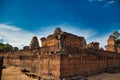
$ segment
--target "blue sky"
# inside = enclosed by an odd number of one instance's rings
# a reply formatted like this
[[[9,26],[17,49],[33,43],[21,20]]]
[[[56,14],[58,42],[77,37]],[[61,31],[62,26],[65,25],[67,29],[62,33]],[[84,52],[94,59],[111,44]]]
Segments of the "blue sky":
[[[73,33],[80,36],[85,36],[87,42],[95,41],[99,41],[100,42],[102,47],[106,44],[106,41],[105,41],[108,37],[109,34],[116,30],[119,30],[120,28],[120,1],[118,0],[0,0],[0,41],[4,42],[8,42],[14,45],[15,46],[25,45],[29,45],[30,40],[33,35],[35,35],[39,37],[39,38],[43,36],[47,36],[47,35],[52,33],[55,27],[60,27],[65,31]],[[21,37],[24,36],[23,38]]]

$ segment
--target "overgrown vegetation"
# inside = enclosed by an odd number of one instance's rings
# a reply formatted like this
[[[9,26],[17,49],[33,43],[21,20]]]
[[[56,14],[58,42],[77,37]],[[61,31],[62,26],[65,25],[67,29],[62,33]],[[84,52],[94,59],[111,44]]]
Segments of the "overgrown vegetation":
[[[8,44],[9,43],[6,44],[0,43],[0,53],[13,51],[13,49],[12,45]]]
[[[115,31],[112,35],[115,37],[116,45],[120,47],[120,33],[117,31]]]

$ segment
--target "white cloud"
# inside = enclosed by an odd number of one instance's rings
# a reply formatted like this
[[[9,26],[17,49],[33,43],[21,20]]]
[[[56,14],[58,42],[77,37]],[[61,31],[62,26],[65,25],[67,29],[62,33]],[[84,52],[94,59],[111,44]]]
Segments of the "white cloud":
[[[83,36],[87,39],[91,38],[92,36],[96,35],[97,32],[91,29],[84,29],[76,28],[73,26],[69,26],[69,24],[66,28],[66,26],[63,26],[63,31],[66,31],[79,36]],[[82,27],[83,27],[83,26],[82,25]]]
[[[120,33],[120,30],[117,31]]]
[[[36,32],[39,36],[44,36],[42,37],[47,36],[48,36],[48,35],[53,33],[56,27],[60,27],[62,30],[63,31],[71,33],[79,36],[83,36],[87,39],[95,35],[97,32],[91,29],[82,29],[82,26],[83,27],[86,25],[82,25],[81,24],[81,29],[76,27],[77,26],[66,25],[68,24],[63,24],[61,25],[55,25],[44,27],[42,28],[44,29],[40,29],[40,30]]]
[[[109,1],[102,7],[105,8],[114,3],[116,2],[113,0]]]
[[[2,37],[0,37],[0,43],[4,42],[4,41]]]
[[[37,34],[38,38],[45,37],[53,33],[55,28],[58,27],[60,27],[62,30],[63,31],[71,33],[76,35],[85,37],[85,38],[87,41],[87,43],[94,42],[98,42],[100,43],[100,47],[104,47],[106,44],[108,37],[109,36],[111,32],[101,36],[97,37],[95,37],[97,33],[95,30],[89,29],[82,29],[81,27],[81,29],[74,26],[69,26],[71,25],[62,24],[64,25],[55,25],[44,27],[37,31],[35,31],[35,34]],[[26,31],[18,27],[14,26],[7,25],[3,24],[0,24],[0,39],[3,39],[4,41],[4,43],[9,43],[14,46],[16,46],[20,48],[24,46],[29,45],[31,40],[34,35],[33,33]],[[83,27],[84,27],[84,25],[80,25]]]
[[[120,34],[120,30],[118,30],[119,35]],[[120,36],[117,38],[120,39]]]
[[[112,32],[108,32],[110,33],[107,33],[103,35],[96,37],[91,38],[87,40],[89,42],[87,43],[95,42],[99,42],[100,43],[100,47],[104,48],[105,50],[105,45],[107,45],[107,40],[109,36],[110,36]]]
[[[0,28],[3,30],[8,30],[15,31],[19,31],[20,29],[20,28],[13,26],[9,26],[4,24],[0,24]]]
[[[117,1],[113,0],[107,1],[107,2],[104,0],[87,0],[90,2],[104,2],[102,1],[106,2],[105,4],[104,6],[103,4],[103,8],[105,8],[112,4],[116,2]]]
[[[4,43],[8,43],[14,46],[16,46],[20,48],[24,46],[29,45],[31,38],[35,35],[33,33],[26,31],[18,27],[14,26],[12,26],[4,24],[0,24],[0,36],[4,41]]]

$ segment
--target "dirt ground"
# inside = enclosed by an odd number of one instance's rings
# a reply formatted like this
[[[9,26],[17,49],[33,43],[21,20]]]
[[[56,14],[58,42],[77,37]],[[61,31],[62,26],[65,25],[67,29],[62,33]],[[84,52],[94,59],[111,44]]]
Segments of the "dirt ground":
[[[2,80],[37,80],[39,79],[34,79],[27,76],[21,72],[20,73],[20,68],[11,66],[12,67],[8,67],[5,69],[3,69],[2,78]],[[89,77],[88,76],[88,80],[120,80],[120,73],[108,74],[110,73],[101,73],[103,74],[99,74]]]
[[[20,68],[16,67],[8,67],[5,69],[3,69],[2,78],[2,80],[37,80],[39,79],[34,79],[27,76],[21,72],[20,73]]]
[[[101,73],[103,74],[99,74],[89,77],[88,80],[120,80],[120,73],[115,73],[111,74],[107,73]]]

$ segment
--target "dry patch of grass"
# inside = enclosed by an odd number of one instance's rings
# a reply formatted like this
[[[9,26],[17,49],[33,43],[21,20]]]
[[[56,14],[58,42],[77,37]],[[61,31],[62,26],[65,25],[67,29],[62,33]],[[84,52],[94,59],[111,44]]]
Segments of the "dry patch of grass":
[[[5,69],[3,69],[2,78],[2,80],[36,80],[38,79],[34,79],[29,77],[25,75],[21,72],[20,73],[20,68],[11,66],[12,67],[8,67]]]
[[[104,73],[96,75],[95,75],[88,78],[88,80],[120,80],[120,73],[108,74],[110,73]]]

